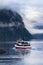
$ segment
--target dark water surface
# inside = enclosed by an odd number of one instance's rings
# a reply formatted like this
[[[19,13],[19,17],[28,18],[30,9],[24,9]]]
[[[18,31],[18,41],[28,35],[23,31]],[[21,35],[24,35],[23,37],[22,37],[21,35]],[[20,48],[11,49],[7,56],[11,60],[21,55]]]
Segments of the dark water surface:
[[[30,44],[31,42],[32,49],[26,50],[18,50],[13,48],[13,50],[10,50],[10,55],[8,55],[0,56],[0,57],[5,58],[3,60],[0,58],[0,65],[43,65],[43,41],[31,41]],[[15,53],[14,54],[14,52],[15,52]]]

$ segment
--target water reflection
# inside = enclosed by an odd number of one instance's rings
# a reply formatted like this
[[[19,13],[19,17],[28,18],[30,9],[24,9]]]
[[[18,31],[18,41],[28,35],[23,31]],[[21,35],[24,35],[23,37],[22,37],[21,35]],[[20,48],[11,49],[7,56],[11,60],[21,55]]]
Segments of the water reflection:
[[[23,56],[24,56],[31,53],[31,49],[16,49],[16,52]]]
[[[17,49],[13,49],[11,50],[10,48],[9,56],[5,56],[8,57],[11,59],[1,60],[0,61],[0,65],[15,65],[13,64],[18,65],[43,65],[43,41],[42,43],[40,42],[36,42],[36,41],[33,43],[31,43],[32,49],[26,50]],[[12,53],[12,54],[11,55],[11,53]]]
[[[31,50],[29,49],[25,50],[27,49],[10,49],[8,54],[4,55],[0,55],[0,63],[10,63],[14,62],[14,63],[19,61],[19,62],[23,60],[28,53],[30,56]]]

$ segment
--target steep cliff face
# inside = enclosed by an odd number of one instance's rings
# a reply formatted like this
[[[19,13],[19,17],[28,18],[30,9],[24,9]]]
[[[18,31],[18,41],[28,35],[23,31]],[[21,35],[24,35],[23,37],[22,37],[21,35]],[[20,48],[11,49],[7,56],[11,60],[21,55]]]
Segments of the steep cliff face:
[[[21,38],[21,39],[26,40],[31,40],[32,38],[32,36],[26,29],[21,16],[17,13],[15,12],[10,11],[12,10],[3,9],[1,10],[0,11],[0,42],[5,41],[3,42],[8,41],[16,41]]]

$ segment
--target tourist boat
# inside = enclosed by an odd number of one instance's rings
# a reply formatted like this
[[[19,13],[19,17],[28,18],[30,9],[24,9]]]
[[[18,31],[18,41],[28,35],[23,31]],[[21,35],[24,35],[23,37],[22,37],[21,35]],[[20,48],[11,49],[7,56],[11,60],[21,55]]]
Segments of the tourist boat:
[[[31,47],[30,43],[29,43],[26,41],[22,41],[18,42],[16,45],[15,43],[15,48],[18,49],[31,49]]]

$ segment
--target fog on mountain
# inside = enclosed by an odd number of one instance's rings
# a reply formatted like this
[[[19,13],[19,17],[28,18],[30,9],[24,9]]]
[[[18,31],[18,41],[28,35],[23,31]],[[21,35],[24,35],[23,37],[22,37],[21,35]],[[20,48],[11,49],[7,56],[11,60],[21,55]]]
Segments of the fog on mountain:
[[[0,42],[5,41],[3,42],[8,41],[16,41],[20,39],[27,41],[31,40],[32,39],[32,35],[29,33],[25,27],[24,22],[23,24],[23,19],[20,15],[19,13],[18,15],[18,13],[14,11],[14,13],[12,10],[4,9],[0,9]]]

